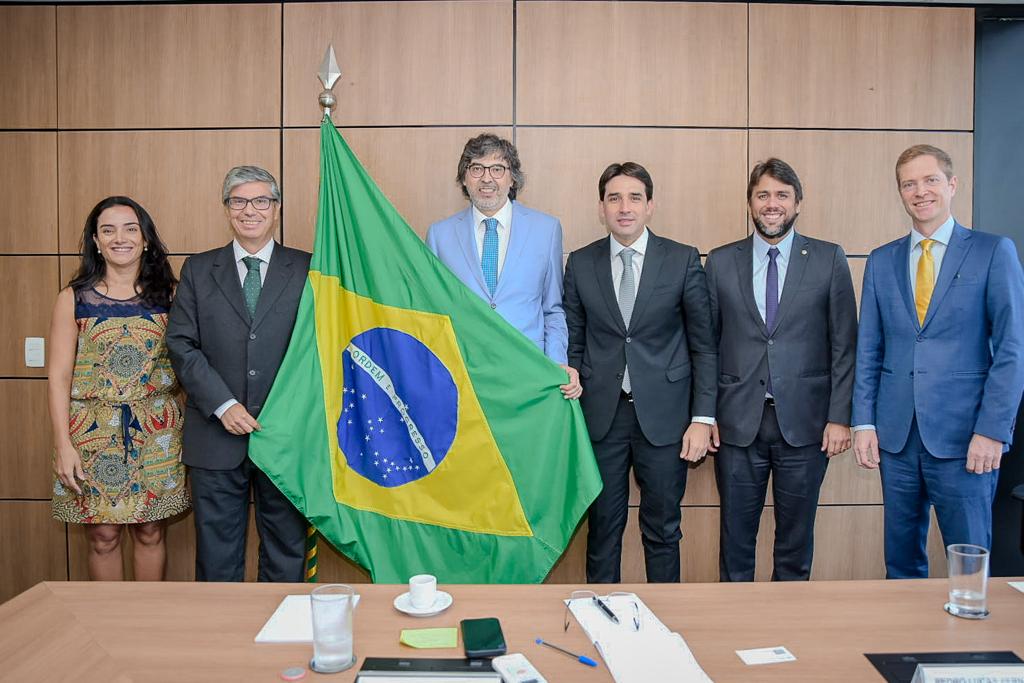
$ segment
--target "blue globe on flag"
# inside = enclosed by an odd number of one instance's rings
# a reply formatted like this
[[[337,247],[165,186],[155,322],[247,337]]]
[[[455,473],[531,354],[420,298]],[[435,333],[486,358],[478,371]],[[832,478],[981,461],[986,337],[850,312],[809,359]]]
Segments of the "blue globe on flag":
[[[458,391],[450,372],[432,351],[418,339],[396,329],[378,327],[363,332],[353,338],[343,352],[343,394],[337,428],[338,443],[350,467],[360,475],[380,486],[391,488],[401,486],[427,476],[444,460],[455,438],[458,418]]]

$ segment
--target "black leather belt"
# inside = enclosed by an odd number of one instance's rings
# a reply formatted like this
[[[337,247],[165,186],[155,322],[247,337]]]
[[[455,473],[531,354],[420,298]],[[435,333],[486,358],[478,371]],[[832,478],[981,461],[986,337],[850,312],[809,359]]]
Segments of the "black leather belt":
[[[621,397],[630,403],[634,403],[633,394],[630,392],[621,391]]]
[[[774,407],[776,404],[775,399],[772,397],[766,397],[765,400],[765,404],[768,406]]]

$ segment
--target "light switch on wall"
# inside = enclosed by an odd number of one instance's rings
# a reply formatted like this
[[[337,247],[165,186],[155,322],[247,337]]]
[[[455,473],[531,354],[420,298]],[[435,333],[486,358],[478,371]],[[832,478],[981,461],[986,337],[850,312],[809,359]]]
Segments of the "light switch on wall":
[[[26,367],[45,367],[45,339],[41,337],[25,337],[25,363]]]

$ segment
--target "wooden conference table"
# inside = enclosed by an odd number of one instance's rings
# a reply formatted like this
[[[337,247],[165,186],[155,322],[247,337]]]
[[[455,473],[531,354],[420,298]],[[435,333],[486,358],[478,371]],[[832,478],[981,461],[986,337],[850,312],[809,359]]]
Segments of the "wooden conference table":
[[[669,628],[682,634],[705,671],[718,683],[734,681],[882,681],[862,652],[1013,650],[1024,658],[1024,596],[1001,578],[990,581],[989,619],[975,622],[951,617],[942,610],[948,586],[945,580],[730,584],[626,585],[617,588],[636,592]],[[284,595],[311,591],[310,584],[88,583],[44,582],[0,606],[0,681],[279,681],[280,671],[309,661],[312,646],[255,644],[252,640]],[[579,586],[550,584],[533,586],[441,586],[455,597],[453,606],[442,615],[420,620],[397,612],[391,602],[405,587],[392,585],[356,585],[362,597],[356,613],[355,644],[358,656],[459,657],[459,649],[415,651],[398,643],[401,628],[457,626],[461,618],[499,616],[511,652],[523,652],[551,683],[570,681],[607,683],[612,680],[603,664],[594,670],[533,642],[537,636],[596,659],[594,650],[575,621],[563,634],[563,599]],[[748,668],[734,650],[784,645],[798,658],[795,662]],[[329,677],[309,672],[305,681],[353,681],[356,669]]]

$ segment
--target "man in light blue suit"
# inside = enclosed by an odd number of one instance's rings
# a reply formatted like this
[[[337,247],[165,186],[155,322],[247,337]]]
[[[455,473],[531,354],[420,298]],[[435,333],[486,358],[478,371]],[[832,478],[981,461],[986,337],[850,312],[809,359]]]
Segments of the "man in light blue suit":
[[[517,151],[512,143],[492,134],[482,134],[466,142],[458,167],[456,179],[471,206],[429,227],[426,242],[428,247],[466,285],[509,323],[529,338],[550,358],[567,369],[570,381],[561,388],[566,398],[578,398],[582,392],[576,370],[567,366],[567,329],[562,303],[562,228],[557,218],[526,207],[515,200],[525,181]]]
[[[926,144],[904,150],[896,165],[897,187],[914,227],[909,235],[874,250],[869,256],[864,277],[853,402],[854,448],[859,465],[869,469],[880,468],[884,500],[885,556],[888,578],[927,577],[926,540],[930,506],[934,506],[944,544],[965,543],[991,547],[992,506],[1000,459],[1009,446],[1024,384],[1024,275],[1013,243],[1007,238],[970,230],[954,221],[949,208],[958,184],[947,153]]]

